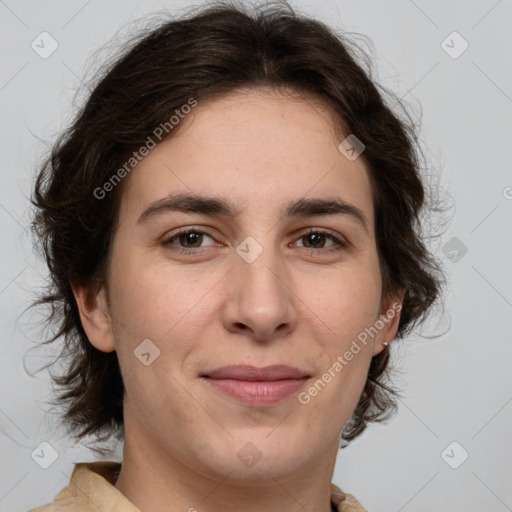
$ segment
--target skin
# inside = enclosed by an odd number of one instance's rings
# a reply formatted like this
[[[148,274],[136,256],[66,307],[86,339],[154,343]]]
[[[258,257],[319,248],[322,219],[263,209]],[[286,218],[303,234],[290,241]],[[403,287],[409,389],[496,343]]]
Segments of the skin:
[[[300,404],[296,393],[272,405],[250,406],[221,393],[199,376],[206,371],[230,364],[261,366],[285,364],[302,369],[312,376],[306,390],[347,350],[358,335],[403,299],[399,294],[384,298],[374,233],[374,213],[367,165],[362,157],[350,162],[339,150],[332,113],[318,101],[266,89],[250,89],[200,103],[183,121],[177,134],[157,145],[126,178],[109,263],[108,284],[99,290],[73,287],[89,342],[103,352],[117,351],[126,390],[124,401],[125,443],[122,469],[115,486],[144,512],[197,510],[201,512],[252,511],[330,511],[330,488],[341,432],[356,407],[366,379],[370,362],[396,335],[399,315],[390,320],[308,404]],[[151,203],[176,193],[192,193],[226,198],[243,211],[233,218],[169,211],[137,221]],[[306,198],[340,198],[363,211],[369,231],[347,213],[282,219],[279,210],[286,202]],[[264,250],[254,262],[248,264],[235,250],[248,235],[254,238]],[[146,367],[133,352],[147,338],[160,349],[160,356]],[[193,245],[183,238],[164,244],[180,228],[190,227],[209,232]],[[260,460],[249,468],[236,455],[250,441],[262,453]],[[338,239],[348,242],[347,248],[335,249],[336,243],[327,236],[312,241],[303,232],[309,228],[331,231]],[[192,246],[193,254],[180,254],[176,249]]]

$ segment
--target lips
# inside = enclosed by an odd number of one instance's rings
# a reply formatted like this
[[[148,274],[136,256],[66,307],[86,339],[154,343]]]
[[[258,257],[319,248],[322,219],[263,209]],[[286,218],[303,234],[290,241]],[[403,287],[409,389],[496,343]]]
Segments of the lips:
[[[296,368],[283,365],[274,365],[262,368],[258,368],[253,366],[226,366],[209,372],[204,376],[215,379],[230,379],[248,381],[273,381],[287,379],[299,379],[310,376]]]
[[[310,377],[307,373],[293,367],[282,365],[275,365],[262,368],[251,366],[227,366],[210,371],[201,376],[215,389],[239,401],[253,405],[263,405],[277,402],[289,396],[302,387]]]

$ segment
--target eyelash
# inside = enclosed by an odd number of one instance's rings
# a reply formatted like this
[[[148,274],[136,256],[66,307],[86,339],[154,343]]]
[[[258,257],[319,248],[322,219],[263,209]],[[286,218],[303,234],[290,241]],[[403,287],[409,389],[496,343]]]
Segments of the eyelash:
[[[299,236],[298,239],[300,239],[311,234],[323,235],[332,240],[337,245],[333,247],[324,249],[324,248],[317,249],[304,247],[304,249],[309,252],[316,253],[323,250],[328,252],[335,251],[340,251],[348,248],[348,242],[341,240],[329,231],[310,228]],[[173,241],[179,238],[180,236],[192,233],[206,235],[213,239],[213,237],[207,232],[200,229],[188,228],[176,233],[170,237],[163,240],[162,244],[165,246],[171,246]],[[172,250],[182,254],[197,254],[202,248],[194,248],[194,249],[178,247],[172,247]]]

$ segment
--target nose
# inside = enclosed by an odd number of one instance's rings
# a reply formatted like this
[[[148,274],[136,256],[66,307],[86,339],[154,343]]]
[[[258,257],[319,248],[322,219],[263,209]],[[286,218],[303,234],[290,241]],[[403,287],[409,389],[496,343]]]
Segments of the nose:
[[[227,297],[223,312],[223,325],[229,332],[246,335],[258,341],[268,341],[288,335],[296,329],[298,315],[296,306],[298,298],[292,287],[286,263],[276,252],[266,248],[256,260],[249,263],[242,258],[237,256],[232,270],[229,274],[229,281]]]

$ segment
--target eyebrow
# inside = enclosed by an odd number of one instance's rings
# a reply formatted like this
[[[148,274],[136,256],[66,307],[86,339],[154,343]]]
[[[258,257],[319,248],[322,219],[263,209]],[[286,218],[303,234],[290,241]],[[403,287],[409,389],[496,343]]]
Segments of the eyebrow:
[[[140,216],[138,222],[142,223],[159,214],[174,211],[178,211],[186,213],[196,213],[215,216],[234,218],[238,216],[244,211],[225,198],[210,196],[204,196],[196,194],[179,194],[163,198],[149,205]],[[368,222],[363,212],[357,207],[337,197],[331,198],[303,198],[287,202],[281,210],[281,217],[295,218],[346,214],[360,224],[368,234]]]

